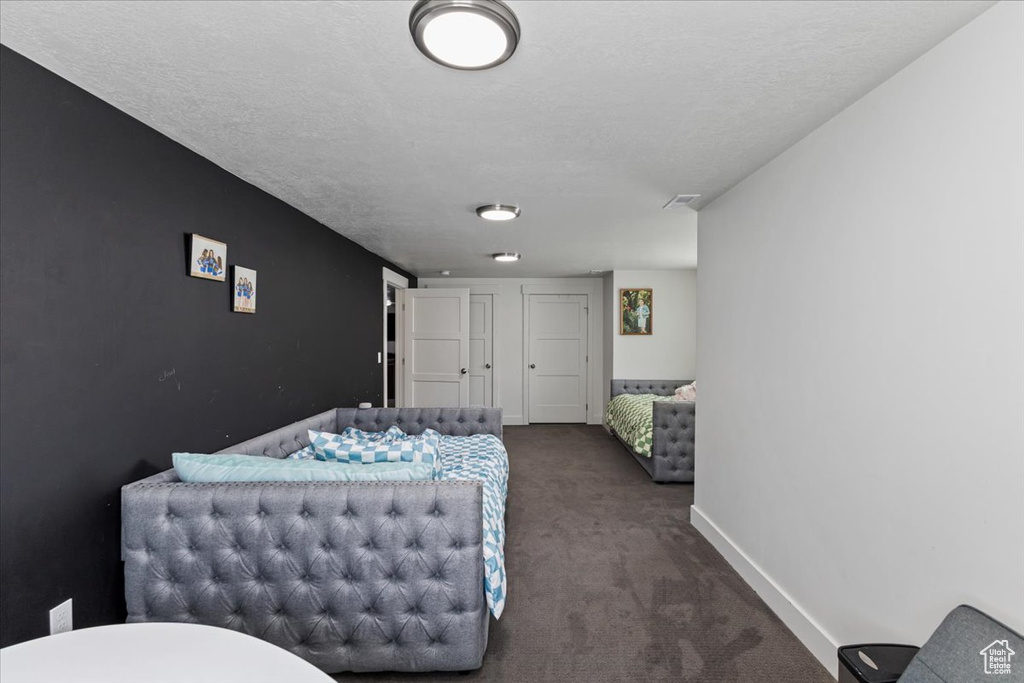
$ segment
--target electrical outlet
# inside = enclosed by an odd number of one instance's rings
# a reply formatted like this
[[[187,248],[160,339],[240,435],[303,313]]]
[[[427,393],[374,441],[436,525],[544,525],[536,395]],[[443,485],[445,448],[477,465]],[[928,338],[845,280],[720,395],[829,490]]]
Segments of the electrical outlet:
[[[51,635],[62,633],[72,630],[73,626],[72,616],[73,610],[72,599],[68,599],[56,607],[50,610],[49,616],[50,620],[50,631]]]

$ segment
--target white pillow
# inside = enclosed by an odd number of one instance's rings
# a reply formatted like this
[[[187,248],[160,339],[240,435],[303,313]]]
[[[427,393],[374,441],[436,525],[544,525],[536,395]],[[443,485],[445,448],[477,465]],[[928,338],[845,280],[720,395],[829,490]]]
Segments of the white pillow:
[[[679,401],[696,401],[696,382],[694,381],[693,383],[679,387],[675,391],[674,400]]]

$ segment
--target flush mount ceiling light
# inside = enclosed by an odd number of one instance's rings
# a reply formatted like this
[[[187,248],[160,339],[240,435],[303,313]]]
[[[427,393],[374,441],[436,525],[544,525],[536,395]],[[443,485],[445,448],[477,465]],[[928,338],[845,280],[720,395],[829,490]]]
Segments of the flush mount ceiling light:
[[[420,0],[414,7],[410,15],[409,27],[417,47],[431,60],[448,67],[463,70],[481,70],[493,67],[507,60],[516,49],[520,36],[520,26],[513,12],[499,0]]]
[[[521,256],[519,253],[507,252],[501,253],[496,253],[492,255],[495,260],[501,262],[514,262],[520,260]]]
[[[478,207],[476,210],[477,215],[485,220],[496,221],[506,221],[516,219],[521,213],[519,206],[498,204],[491,204]]]

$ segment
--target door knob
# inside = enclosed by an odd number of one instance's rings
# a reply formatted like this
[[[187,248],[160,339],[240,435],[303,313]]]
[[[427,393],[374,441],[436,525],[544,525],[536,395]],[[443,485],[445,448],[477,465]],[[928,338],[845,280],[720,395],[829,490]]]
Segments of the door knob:
[[[462,368],[460,371],[461,374],[467,374],[468,370],[466,368]]]
[[[530,368],[533,369],[537,368],[536,367],[536,365],[534,364],[530,364]]]
[[[485,368],[487,369],[491,369],[492,365],[490,363],[486,363],[488,364],[485,364]]]

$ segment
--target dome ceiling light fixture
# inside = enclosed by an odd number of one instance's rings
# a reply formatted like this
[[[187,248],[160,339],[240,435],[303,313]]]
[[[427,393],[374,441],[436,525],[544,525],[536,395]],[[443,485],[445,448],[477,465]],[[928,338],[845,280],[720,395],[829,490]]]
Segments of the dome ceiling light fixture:
[[[520,216],[521,212],[520,207],[514,205],[500,204],[491,204],[478,207],[476,210],[477,215],[481,218],[492,221],[507,221],[512,220]]]
[[[511,252],[504,252],[500,253],[496,253],[492,255],[493,259],[499,262],[514,262],[520,260],[521,256],[519,253]]]
[[[442,65],[459,70],[482,70],[494,67],[505,61],[514,53],[520,38],[520,26],[514,13],[499,0],[420,0],[411,11],[409,25],[415,44],[426,57]]]

